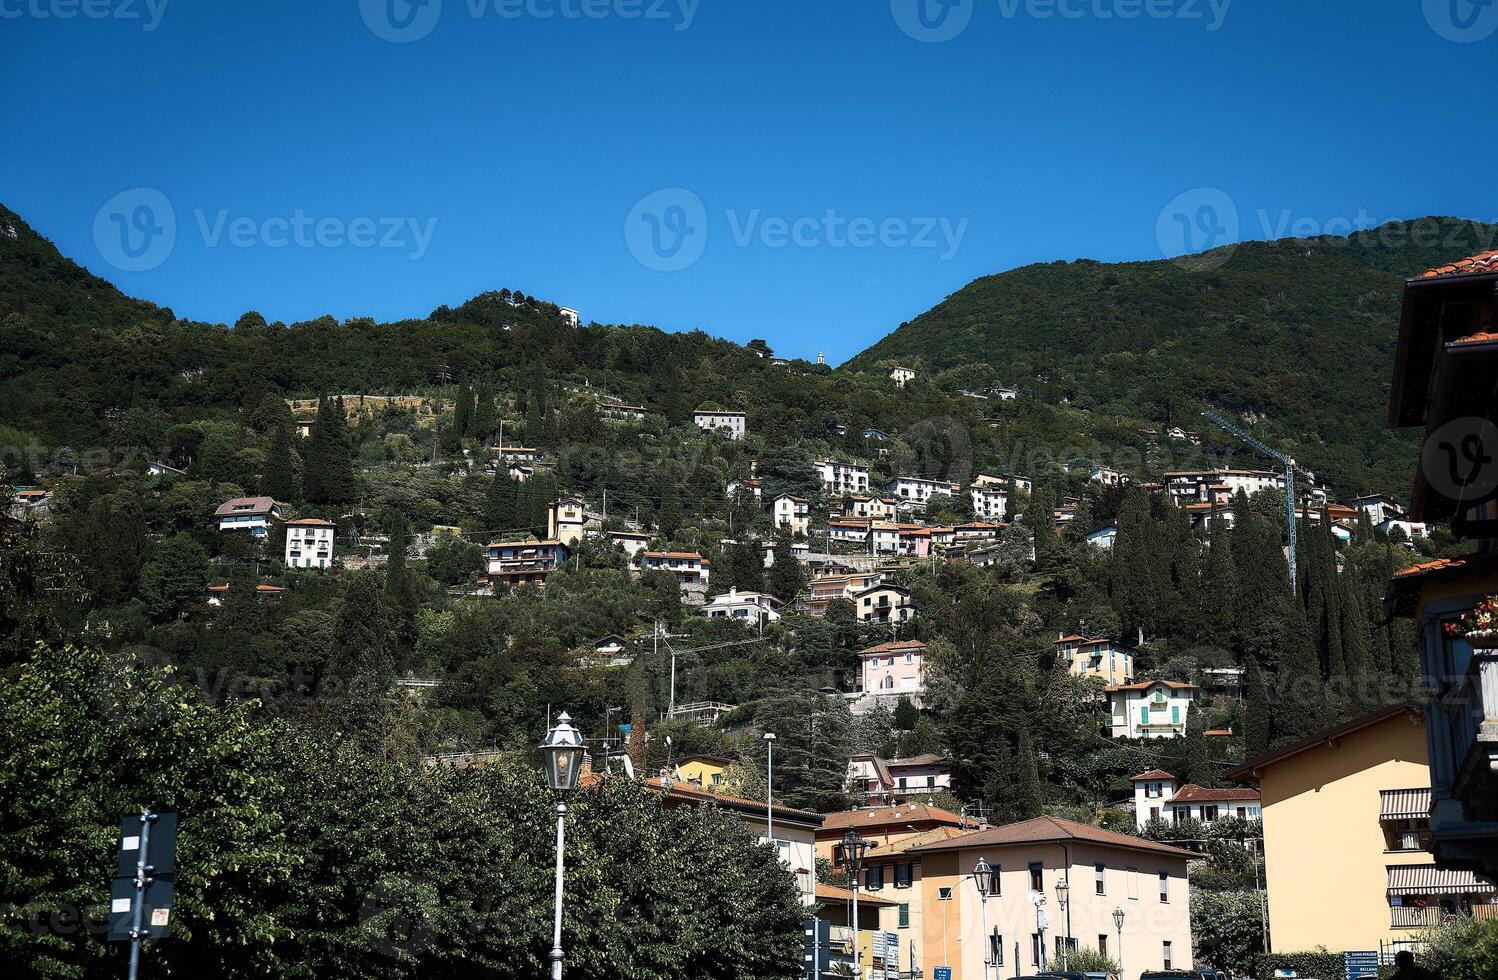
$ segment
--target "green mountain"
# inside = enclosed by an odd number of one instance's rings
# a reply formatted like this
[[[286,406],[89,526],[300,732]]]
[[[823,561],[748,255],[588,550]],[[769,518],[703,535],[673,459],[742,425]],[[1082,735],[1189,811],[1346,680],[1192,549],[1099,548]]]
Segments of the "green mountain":
[[[1407,492],[1414,435],[1390,431],[1384,422],[1404,279],[1436,265],[1492,247],[1498,227],[1451,218],[1428,218],[1389,225],[1350,236],[1244,243],[1194,262],[1166,260],[1109,264],[1088,260],[1031,265],[975,281],[854,358],[847,367],[870,371],[901,362],[938,387],[1008,384],[1044,402],[1191,429],[1212,428],[1198,413],[1205,404],[1255,420],[1259,436],[1284,448],[1337,487],[1365,484],[1402,495]]]

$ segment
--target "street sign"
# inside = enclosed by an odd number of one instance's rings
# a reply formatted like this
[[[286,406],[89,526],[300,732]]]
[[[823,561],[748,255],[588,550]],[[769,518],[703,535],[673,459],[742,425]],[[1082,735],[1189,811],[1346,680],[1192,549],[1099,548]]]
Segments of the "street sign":
[[[885,980],[900,980],[900,947],[898,934],[891,932],[883,932],[877,935],[882,943],[884,975]]]
[[[174,889],[172,878],[152,878],[144,890],[144,906],[142,918],[143,938],[162,939],[171,936],[171,911]],[[129,941],[132,937],[133,916],[136,887],[134,877],[112,879],[107,936],[108,941]]]
[[[831,922],[813,917],[804,921],[803,936],[803,946],[806,977],[810,980],[829,974],[831,969]]]
[[[152,823],[149,835],[146,863],[156,877],[174,874],[174,860],[177,814],[172,811],[162,811]],[[137,870],[141,837],[141,822],[139,813],[121,818],[119,844],[117,876],[134,878]]]
[[[1345,951],[1344,956],[1344,974],[1347,980],[1358,980],[1365,977],[1371,978],[1378,976],[1380,965],[1380,959],[1378,951]]]
[[[950,967],[946,966],[938,966],[933,969],[933,980],[952,980],[952,971]]]

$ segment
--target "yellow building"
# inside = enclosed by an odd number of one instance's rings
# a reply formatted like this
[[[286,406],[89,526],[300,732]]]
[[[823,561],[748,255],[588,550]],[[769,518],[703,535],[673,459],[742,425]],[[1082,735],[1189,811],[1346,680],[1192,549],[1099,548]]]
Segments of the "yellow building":
[[[721,786],[727,769],[733,764],[732,760],[715,756],[699,754],[684,757],[675,763],[676,780],[692,784],[699,789],[714,791]]]
[[[1424,847],[1429,827],[1430,779],[1423,711],[1412,705],[1398,705],[1363,716],[1253,760],[1227,774],[1232,779],[1257,779],[1262,799],[1266,886],[1271,950],[1291,953],[1322,947],[1335,951],[1375,951],[1415,938],[1419,930],[1439,921],[1442,914],[1485,902],[1493,888],[1465,872],[1439,871]]]

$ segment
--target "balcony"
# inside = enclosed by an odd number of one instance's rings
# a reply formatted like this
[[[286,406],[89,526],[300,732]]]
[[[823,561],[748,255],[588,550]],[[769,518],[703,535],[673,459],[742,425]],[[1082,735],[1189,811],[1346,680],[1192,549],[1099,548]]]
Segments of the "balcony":
[[[1424,908],[1404,906],[1391,907],[1391,927],[1398,929],[1426,929],[1441,925],[1446,912],[1439,908]]]
[[[1475,649],[1467,670],[1447,696],[1440,699],[1441,709],[1450,723],[1454,758],[1458,765],[1451,794],[1462,801],[1469,819],[1489,820],[1498,819],[1498,649]]]

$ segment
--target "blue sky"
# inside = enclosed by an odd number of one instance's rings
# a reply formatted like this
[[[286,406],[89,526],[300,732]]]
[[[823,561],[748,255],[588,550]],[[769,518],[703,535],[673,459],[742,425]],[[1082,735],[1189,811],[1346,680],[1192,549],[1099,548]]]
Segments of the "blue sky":
[[[975,278],[1039,260],[1157,258],[1225,237],[1260,238],[1434,213],[1494,219],[1491,183],[1478,177],[1498,145],[1483,99],[1498,55],[1498,4],[1456,0],[752,0],[385,0],[0,0],[0,45],[9,81],[0,100],[0,199],[91,270],[186,317],[229,322],[251,307],[274,319],[414,316],[505,286],[578,308],[585,319],[701,329],[742,341],[763,336],[782,354],[842,361]]]

